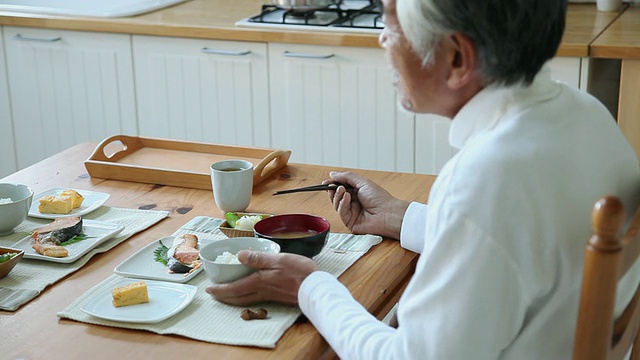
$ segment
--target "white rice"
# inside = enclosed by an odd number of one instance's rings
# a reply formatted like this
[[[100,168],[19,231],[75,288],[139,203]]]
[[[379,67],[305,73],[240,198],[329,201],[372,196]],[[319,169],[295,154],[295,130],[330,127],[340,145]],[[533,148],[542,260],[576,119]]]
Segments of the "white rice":
[[[217,256],[217,257],[214,262],[214,263],[221,264],[240,264],[240,262],[235,254],[226,251],[222,254]]]
[[[0,204],[8,204],[13,202],[11,198],[0,198]]]

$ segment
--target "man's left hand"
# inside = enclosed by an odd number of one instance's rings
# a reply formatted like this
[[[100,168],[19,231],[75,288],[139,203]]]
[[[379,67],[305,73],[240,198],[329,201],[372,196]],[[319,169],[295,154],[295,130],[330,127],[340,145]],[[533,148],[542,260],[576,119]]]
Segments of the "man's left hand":
[[[274,301],[287,304],[298,305],[298,291],[301,284],[307,276],[318,269],[316,264],[313,260],[303,256],[287,253],[271,254],[248,250],[238,252],[237,257],[241,263],[258,270],[246,277],[230,283],[211,285],[206,288],[206,292],[218,301],[232,305],[245,306],[267,301]]]

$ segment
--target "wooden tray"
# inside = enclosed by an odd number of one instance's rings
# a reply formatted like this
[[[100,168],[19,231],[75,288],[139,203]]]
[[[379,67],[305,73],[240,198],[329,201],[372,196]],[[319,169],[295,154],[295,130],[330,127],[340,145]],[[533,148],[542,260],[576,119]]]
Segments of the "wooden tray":
[[[97,146],[90,158],[85,161],[85,165],[91,177],[203,189],[212,189],[210,174],[210,167],[214,162],[230,159],[244,159],[254,164],[254,186],[258,184],[279,169],[287,164],[291,154],[290,150],[279,150],[221,145],[165,139],[115,135],[104,140]]]

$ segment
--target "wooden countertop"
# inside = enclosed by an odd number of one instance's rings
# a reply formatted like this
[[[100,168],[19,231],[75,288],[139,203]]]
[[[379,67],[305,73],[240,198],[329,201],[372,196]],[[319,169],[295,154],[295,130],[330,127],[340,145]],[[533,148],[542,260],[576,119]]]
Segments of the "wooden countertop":
[[[607,29],[592,43],[591,50],[591,56],[598,58],[629,59],[640,59],[640,6],[631,6]]]
[[[186,357],[196,359],[316,359],[329,350],[328,345],[309,322],[297,323],[287,330],[274,349],[222,345],[193,340],[185,337],[96,325],[58,318],[56,314],[92,287],[113,273],[115,267],[145,245],[176,230],[193,218],[201,215],[222,217],[222,213],[215,205],[211,191],[122,181],[97,179],[89,177],[83,163],[97,146],[93,143],[83,143],[2,179],[6,182],[29,184],[36,193],[52,187],[69,187],[104,192],[111,195],[105,205],[126,208],[151,208],[170,211],[170,216],[148,229],[135,235],[108,251],[94,256],[79,270],[47,288],[37,297],[14,312],[0,311],[0,338],[2,342],[1,359],[63,359],[83,356],[95,359],[178,359]],[[370,250],[344,273],[339,278],[363,306],[380,318],[394,305],[413,272],[418,255],[400,247],[398,241],[385,240]],[[324,192],[304,193],[273,197],[272,193],[277,190],[315,184],[327,178],[330,167],[298,164],[289,164],[255,187],[248,211],[262,213],[312,213],[330,220],[332,232],[348,232],[331,205]],[[404,173],[356,170],[372,179],[400,198],[425,202],[435,176]]]
[[[590,55],[589,45],[621,14],[614,12],[601,12],[597,11],[595,4],[569,4],[565,31],[562,43],[558,52],[558,56],[569,56],[586,57]]]
[[[378,36],[374,34],[337,32],[277,30],[247,28],[235,26],[235,22],[250,16],[256,15],[268,0],[190,0],[174,6],[142,15],[124,18],[94,18],[68,17],[20,13],[0,12],[0,25],[117,33],[213,39],[240,41],[276,42],[318,45],[343,46],[378,47]],[[567,17],[567,25],[563,41],[557,56],[584,57],[589,56],[589,45],[619,14],[598,12],[594,4],[570,4]]]
[[[275,30],[240,27],[235,25],[236,21],[258,14],[263,4],[271,3],[268,0],[188,0],[186,2],[153,12],[126,18],[94,18],[68,17],[0,12],[0,25],[24,26],[48,28],[104,32],[183,37],[242,41],[275,42],[338,46],[378,47],[378,36],[374,34],[334,32]]]

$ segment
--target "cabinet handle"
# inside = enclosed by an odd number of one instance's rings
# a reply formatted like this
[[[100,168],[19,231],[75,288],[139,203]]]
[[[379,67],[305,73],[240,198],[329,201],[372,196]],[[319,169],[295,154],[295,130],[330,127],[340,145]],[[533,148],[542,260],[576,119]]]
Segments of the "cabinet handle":
[[[303,53],[297,53],[286,51],[282,54],[287,57],[307,58],[320,59],[327,59],[331,58],[335,56],[334,54],[324,55],[307,54]]]
[[[21,41],[43,42],[56,42],[62,40],[62,38],[61,37],[49,38],[45,38],[31,37],[23,36],[20,34],[15,34],[13,38],[14,40]]]
[[[212,49],[205,47],[200,50],[204,53],[208,54],[229,55],[236,56],[240,56],[247,55],[251,53],[252,52],[248,50],[246,51],[234,51],[220,50]]]

